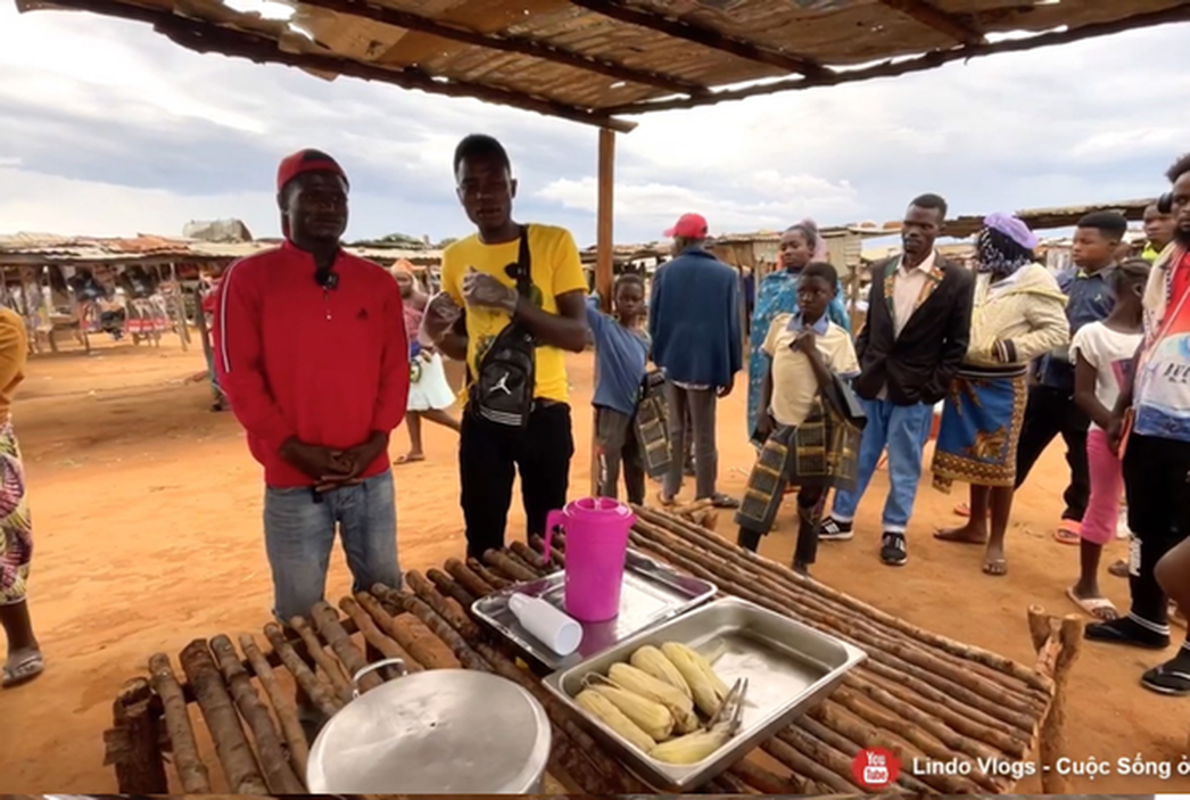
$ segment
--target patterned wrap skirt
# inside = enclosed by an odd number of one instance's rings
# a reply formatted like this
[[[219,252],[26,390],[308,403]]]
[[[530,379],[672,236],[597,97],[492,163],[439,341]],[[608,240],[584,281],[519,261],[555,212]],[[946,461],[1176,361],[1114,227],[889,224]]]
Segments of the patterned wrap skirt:
[[[33,549],[31,519],[25,498],[26,489],[25,476],[18,443],[11,421],[7,420],[0,427],[0,605],[13,604],[25,600],[27,591],[26,587]]]
[[[854,491],[858,478],[858,453],[863,431],[847,421],[827,403],[823,402],[820,395],[815,401],[807,418],[798,426],[778,426],[763,443],[750,475],[741,505],[735,516],[735,523],[752,531],[765,532],[770,530],[781,505],[786,486],[834,488]],[[821,513],[821,501],[816,512]]]
[[[964,366],[952,383],[944,405],[932,467],[934,488],[948,493],[955,481],[981,486],[998,487],[1015,485],[1017,450],[1027,399],[1026,366],[1017,366],[1001,369]]]

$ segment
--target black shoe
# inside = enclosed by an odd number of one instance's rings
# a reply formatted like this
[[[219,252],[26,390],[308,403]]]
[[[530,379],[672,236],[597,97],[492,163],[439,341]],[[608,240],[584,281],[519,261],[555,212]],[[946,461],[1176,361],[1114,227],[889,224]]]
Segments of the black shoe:
[[[902,566],[906,564],[908,559],[905,535],[901,533],[893,533],[887,532],[883,535],[880,556],[883,563],[890,566]]]
[[[1128,616],[1113,620],[1089,624],[1085,627],[1084,638],[1091,641],[1128,646],[1152,650],[1164,650],[1170,645],[1169,633],[1152,630]]]
[[[1177,658],[1171,661],[1153,668],[1145,672],[1141,680],[1142,686],[1158,694],[1181,697],[1190,694],[1190,671],[1182,666]]]
[[[818,534],[819,541],[849,541],[854,537],[853,522],[842,522],[832,517],[828,517],[819,527]]]

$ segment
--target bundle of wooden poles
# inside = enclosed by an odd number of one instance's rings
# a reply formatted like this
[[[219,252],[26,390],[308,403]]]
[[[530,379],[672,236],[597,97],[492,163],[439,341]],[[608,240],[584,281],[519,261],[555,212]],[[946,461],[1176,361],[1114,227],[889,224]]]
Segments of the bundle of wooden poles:
[[[520,582],[534,580],[565,566],[565,535],[555,535],[549,562],[544,561],[539,538],[487,553],[483,560],[448,560],[442,569],[408,573],[402,591],[380,586],[341,600],[338,611],[325,602],[312,609],[309,619],[294,618],[292,636],[272,622],[264,627],[267,650],[251,634],[238,637],[239,650],[227,635],[191,642],[179,656],[184,685],[163,653],[150,658],[150,679],[129,682],[116,704],[116,728],[108,732],[109,760],[116,764],[122,792],[165,793],[167,789],[158,738],[166,739],[179,786],[186,793],[210,793],[212,775],[201,754],[187,701],[196,701],[229,791],[241,794],[301,794],[309,745],[297,717],[290,681],[299,686],[320,710],[331,716],[353,697],[350,676],[378,657],[401,657],[410,671],[460,667],[491,672],[521,684],[543,704],[554,734],[545,790],[624,795],[649,792],[586,729],[494,635],[481,628],[466,611],[476,599]],[[862,748],[883,747],[908,760],[1025,760],[1034,752],[1038,730],[1053,699],[1054,680],[1007,659],[934,635],[738,548],[691,520],[639,507],[631,546],[732,593],[858,645],[870,655],[830,698],[699,791],[715,794],[859,794],[851,764]],[[1012,788],[1012,777],[987,775],[974,768],[969,775],[900,775],[895,790],[916,793],[1002,793]],[[1037,645],[1051,662],[1071,657],[1061,646],[1058,626]],[[392,675],[372,673],[359,682],[365,692]],[[1044,624],[1039,616],[1034,635],[1040,638]],[[153,726],[164,719],[165,738]],[[157,758],[134,756],[148,752],[151,744]]]

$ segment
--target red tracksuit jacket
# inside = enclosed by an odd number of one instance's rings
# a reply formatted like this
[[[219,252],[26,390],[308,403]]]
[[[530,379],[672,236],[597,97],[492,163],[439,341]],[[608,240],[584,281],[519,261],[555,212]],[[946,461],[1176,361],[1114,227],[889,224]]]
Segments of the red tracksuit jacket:
[[[213,328],[216,370],[221,386],[246,432],[251,453],[264,468],[266,485],[277,488],[311,487],[316,481],[280,458],[278,449],[291,435],[306,443],[344,449],[364,443],[374,431],[391,432],[404,419],[410,383],[409,351],[399,287],[386,269],[341,251],[334,266],[338,286],[327,290],[316,283],[313,257],[287,241],[282,247],[243,259],[230,267],[219,285]],[[375,476],[388,468],[387,449],[361,476]]]

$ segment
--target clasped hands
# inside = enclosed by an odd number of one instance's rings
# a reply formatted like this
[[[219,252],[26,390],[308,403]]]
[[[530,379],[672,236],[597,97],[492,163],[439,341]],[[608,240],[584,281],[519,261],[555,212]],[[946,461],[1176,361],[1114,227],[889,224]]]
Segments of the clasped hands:
[[[302,442],[295,437],[288,439],[281,448],[280,454],[283,459],[316,481],[315,490],[320,493],[347,486],[354,486],[362,482],[361,475],[384,450],[387,444],[387,438],[377,431],[363,443],[354,447],[342,450]]]

